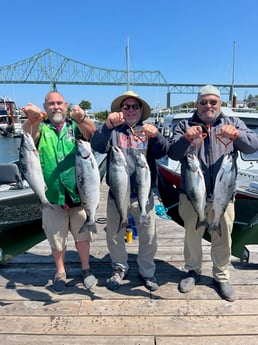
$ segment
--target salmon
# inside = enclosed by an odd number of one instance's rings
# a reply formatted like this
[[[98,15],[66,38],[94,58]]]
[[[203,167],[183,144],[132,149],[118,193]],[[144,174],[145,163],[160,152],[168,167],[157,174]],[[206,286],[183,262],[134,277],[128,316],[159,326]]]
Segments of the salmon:
[[[214,190],[213,205],[212,203],[213,218],[212,222],[209,224],[208,231],[216,231],[221,236],[220,220],[226,209],[231,199],[236,187],[237,170],[236,163],[232,156],[228,154],[224,156],[219,172],[216,177]]]
[[[187,156],[187,162],[185,174],[185,181],[186,193],[188,197],[192,204],[192,205],[196,212],[198,217],[196,225],[196,229],[207,224],[205,216],[206,200],[206,188],[204,178],[202,171],[200,167],[200,163],[195,153],[188,153]]]
[[[80,229],[80,233],[86,231],[97,232],[96,224],[95,219],[96,211],[99,204],[100,192],[100,176],[97,162],[93,153],[89,142],[81,140],[77,140],[76,165],[76,175],[77,187],[80,195],[81,201],[87,215],[85,222]]]
[[[141,213],[140,215],[139,222],[142,223],[149,224],[150,220],[150,218],[147,213],[146,208],[149,201],[149,197],[151,186],[151,175],[149,167],[146,158],[142,152],[141,154],[137,155],[136,158],[136,189],[138,201]]]
[[[28,183],[31,188],[38,197],[43,207],[49,207],[53,208],[49,201],[47,200],[45,192],[47,188],[44,179],[40,162],[39,154],[32,137],[29,133],[23,132],[21,139],[21,143],[19,151],[19,157],[20,169],[24,177]]]
[[[108,173],[108,181],[111,193],[114,199],[116,207],[119,213],[120,217],[120,222],[119,227],[117,230],[118,233],[124,226],[125,228],[128,224],[128,212],[130,201],[130,179],[128,171],[127,163],[124,155],[120,148],[116,146],[112,147],[111,146],[110,161]]]

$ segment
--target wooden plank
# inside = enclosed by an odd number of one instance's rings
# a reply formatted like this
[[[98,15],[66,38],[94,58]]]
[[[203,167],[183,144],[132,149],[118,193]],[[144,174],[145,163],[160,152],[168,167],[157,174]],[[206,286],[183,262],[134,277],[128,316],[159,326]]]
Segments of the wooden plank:
[[[0,308],[0,315],[3,316],[13,315],[18,316],[41,316],[44,314],[56,316],[60,315],[67,316],[75,315],[86,316],[141,316],[143,315],[156,317],[163,316],[210,316],[229,316],[233,315],[242,316],[253,316],[257,315],[258,305],[258,300],[238,300],[233,303],[228,303],[222,300],[209,300],[208,304],[206,300],[168,300],[138,299],[136,302],[134,299],[106,300],[104,304],[102,299],[70,299],[68,300],[55,300],[49,301],[23,300],[17,301],[8,300],[8,302],[2,303],[2,308]]]
[[[187,345],[191,344],[198,345],[205,345],[209,344],[216,345],[236,345],[234,344],[243,345],[257,345],[257,336],[212,336],[208,338],[204,337],[172,337],[168,336],[164,337],[144,336],[101,336],[97,335],[93,336],[86,336],[64,335],[66,336],[55,335],[54,340],[52,335],[33,335],[31,338],[27,335],[18,335],[0,335],[0,344],[25,345],[36,345],[34,344],[48,345],[54,342],[55,345],[80,345],[84,344],[91,345],[121,345],[123,344],[132,345]]]
[[[257,337],[256,335],[250,336],[249,335],[237,336],[231,335],[227,336],[223,336],[219,335],[221,336],[198,337],[198,336],[191,337],[185,336],[187,337],[177,337],[179,336],[173,337],[156,337],[155,344],[156,345],[190,345],[188,344],[197,345],[209,345],[207,344],[216,345],[226,345],[224,344],[231,345],[257,345]]]
[[[187,345],[191,344],[198,345],[205,345],[209,344],[216,345],[225,345],[223,344],[232,345],[257,345],[257,336],[230,336],[188,337],[180,337],[176,336],[174,337],[168,336],[164,337],[144,336],[132,336],[134,335],[126,336],[107,336],[95,335],[91,336],[71,335],[55,335],[53,340],[53,335],[34,335],[30,338],[28,335],[10,334],[0,334],[0,344],[25,345],[33,345],[37,344],[44,345],[48,345],[53,343],[56,345],[80,345],[84,344],[91,345],[119,345],[123,344],[132,345],[138,344],[143,345]]]
[[[218,335],[218,329],[220,334],[225,335],[254,335],[258,336],[258,331],[257,316],[247,315],[237,316],[233,315],[229,317],[224,315],[191,317],[193,316],[161,316],[155,317],[146,315],[142,316],[91,316],[51,316],[47,315],[38,317],[30,316],[23,317],[15,316],[0,316],[0,333],[8,333],[27,334],[31,335],[36,334],[41,334],[64,335],[68,334],[81,335],[130,335],[132,334],[141,336],[145,335],[149,336],[153,335],[172,336],[196,336],[211,336]]]
[[[95,335],[91,336],[71,335],[54,335],[56,336],[40,334],[42,335],[34,335],[30,337],[29,335],[24,335],[0,334],[0,344],[25,345],[36,345],[34,344],[47,345],[51,344],[58,345],[80,345],[84,344],[91,345],[124,345],[122,344],[131,345],[156,345],[154,336],[136,336],[132,335],[128,336],[120,335],[122,336],[107,336]]]

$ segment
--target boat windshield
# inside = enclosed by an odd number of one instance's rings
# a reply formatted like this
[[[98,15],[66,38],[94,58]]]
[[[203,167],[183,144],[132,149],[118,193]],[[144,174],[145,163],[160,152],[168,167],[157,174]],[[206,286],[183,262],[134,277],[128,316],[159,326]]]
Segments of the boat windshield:
[[[243,153],[240,154],[242,159],[245,161],[258,161],[258,151],[255,152],[251,154],[247,154]]]
[[[244,161],[258,161],[258,151],[255,152],[251,154],[240,153],[241,157]],[[258,136],[258,129],[257,125],[249,125],[248,127],[254,131],[255,131]]]

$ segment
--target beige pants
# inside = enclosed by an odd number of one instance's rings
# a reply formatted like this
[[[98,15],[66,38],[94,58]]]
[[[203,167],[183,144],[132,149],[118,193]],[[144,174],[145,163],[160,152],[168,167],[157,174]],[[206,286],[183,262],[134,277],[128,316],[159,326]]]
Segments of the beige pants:
[[[94,239],[92,232],[86,231],[79,233],[81,227],[86,219],[86,214],[82,206],[77,207],[73,208],[65,209],[58,205],[52,205],[52,208],[48,207],[43,208],[42,213],[42,226],[51,247],[60,251],[64,249],[67,243],[68,235],[69,231],[71,232],[73,237],[75,241],[82,241],[84,240],[93,241]]]
[[[191,203],[185,194],[180,194],[179,199],[179,213],[184,222],[185,234],[184,247],[185,269],[187,270],[193,270],[201,274],[202,252],[202,238],[205,231],[205,227],[200,227],[196,230],[195,226],[197,221],[197,215]],[[211,257],[213,264],[213,277],[218,281],[225,281],[229,280],[229,267],[231,252],[231,245],[232,241],[231,236],[235,214],[233,201],[231,201],[226,209],[226,210],[220,221],[222,235],[220,236],[217,232],[211,231]],[[206,209],[206,218],[208,222],[212,219],[212,203],[208,201]]]

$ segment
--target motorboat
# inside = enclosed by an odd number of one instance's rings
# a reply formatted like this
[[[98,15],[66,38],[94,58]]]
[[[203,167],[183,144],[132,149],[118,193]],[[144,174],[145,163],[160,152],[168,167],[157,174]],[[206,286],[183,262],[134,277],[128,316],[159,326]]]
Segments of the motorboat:
[[[0,255],[0,262],[7,262],[12,258],[28,249],[45,239],[45,235],[42,226],[42,219],[39,199],[29,186],[27,182],[23,177],[19,168],[19,161],[13,161],[15,162],[4,163],[0,163]],[[98,165],[101,179],[104,177],[106,170],[106,154],[95,153],[95,157]]]
[[[45,238],[41,225],[41,215],[39,199],[30,188],[27,182],[23,179],[19,169],[19,162],[11,162],[9,163],[1,163],[0,166],[0,248],[1,256],[0,261],[5,262],[9,261],[11,258],[28,249]]]
[[[162,108],[157,106],[151,110],[151,114],[150,115],[144,122],[145,123],[151,124],[155,126],[160,130],[163,128],[164,124],[164,119],[170,115],[171,115],[171,109],[168,107]]]
[[[41,214],[39,206],[39,200],[22,176],[20,172],[18,162],[12,162],[8,163],[1,163],[0,166],[0,233],[1,233],[15,226],[25,225],[41,218]]]
[[[20,137],[22,134],[22,126],[26,118],[24,113],[23,112],[10,97],[0,97],[0,134],[4,137]]]
[[[244,252],[244,247],[249,244],[258,244],[258,151],[252,154],[246,154],[240,153],[238,159],[238,172],[236,184],[235,220],[233,228],[232,239],[232,254],[237,257],[243,260]],[[164,206],[165,214],[177,223],[183,226],[183,222],[178,212],[179,192],[180,182],[181,178],[180,163],[165,156],[157,161],[158,179],[158,188],[161,199]],[[223,113],[232,114],[229,116],[237,116],[244,120],[249,127],[257,131],[258,127],[258,117],[256,112],[233,112],[232,110],[222,109]],[[192,116],[192,112],[186,112],[188,113],[175,115],[172,121],[171,126],[170,137],[172,134],[173,126],[181,119]],[[206,230],[205,238],[209,240],[209,235]]]

